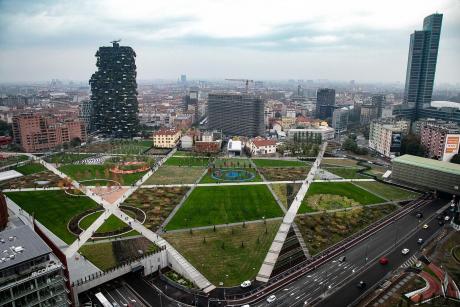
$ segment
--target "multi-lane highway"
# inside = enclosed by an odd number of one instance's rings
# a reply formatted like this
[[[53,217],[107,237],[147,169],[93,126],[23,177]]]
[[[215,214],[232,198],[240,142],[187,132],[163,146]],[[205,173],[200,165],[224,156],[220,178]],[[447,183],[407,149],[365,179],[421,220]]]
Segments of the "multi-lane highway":
[[[369,287],[377,282],[393,269],[401,264],[418,250],[420,246],[416,243],[419,237],[426,239],[436,232],[440,227],[435,219],[436,212],[448,202],[441,200],[435,200],[424,205],[398,220],[381,229],[340,256],[345,256],[346,260],[342,264],[338,260],[339,256],[317,269],[305,275],[281,289],[275,292],[277,306],[300,306],[306,304],[316,304],[320,306],[347,306],[363,293],[355,285],[361,280],[365,281]],[[384,255],[389,258],[390,262],[387,266],[378,265],[378,259]],[[401,250],[406,247],[410,249],[409,255],[402,256]],[[419,211],[423,213],[423,218],[419,219],[414,215]],[[263,300],[256,305],[263,306],[270,305]],[[429,225],[428,229],[421,229],[425,222]]]

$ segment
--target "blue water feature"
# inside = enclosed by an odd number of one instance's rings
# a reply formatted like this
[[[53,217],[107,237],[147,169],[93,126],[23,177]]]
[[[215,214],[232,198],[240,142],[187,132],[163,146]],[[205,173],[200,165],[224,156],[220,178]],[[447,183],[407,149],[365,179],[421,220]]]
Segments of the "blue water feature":
[[[253,180],[255,177],[255,173],[244,170],[237,170],[233,169],[229,170],[224,170],[220,169],[215,171],[214,171],[211,176],[213,179],[221,181],[241,182]]]

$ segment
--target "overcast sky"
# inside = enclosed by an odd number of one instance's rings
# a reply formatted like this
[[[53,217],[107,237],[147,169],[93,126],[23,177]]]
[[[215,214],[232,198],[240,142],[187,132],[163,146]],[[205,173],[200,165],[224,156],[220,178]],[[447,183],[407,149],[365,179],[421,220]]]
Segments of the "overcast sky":
[[[0,0],[0,82],[41,81],[55,78],[87,81],[95,69],[95,53],[100,45],[110,45],[111,40],[122,38],[121,44],[133,47],[137,54],[138,79],[149,80],[162,78],[175,80],[182,73],[186,73],[189,79],[225,78],[280,79],[320,79],[394,82],[405,80],[409,35],[415,30],[421,29],[424,17],[435,12],[444,13],[436,79],[437,83],[460,83],[460,0],[299,0],[164,0],[126,1],[108,0],[86,1],[70,0],[54,1],[40,0],[20,1]]]

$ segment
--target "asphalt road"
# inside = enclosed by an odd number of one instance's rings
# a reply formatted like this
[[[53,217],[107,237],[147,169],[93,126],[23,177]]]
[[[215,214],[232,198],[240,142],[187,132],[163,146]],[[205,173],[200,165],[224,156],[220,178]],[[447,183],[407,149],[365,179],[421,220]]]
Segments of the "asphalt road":
[[[309,304],[317,303],[322,297],[327,296],[317,306],[346,306],[363,293],[355,286],[360,280],[364,280],[369,287],[407,259],[421,247],[416,243],[419,237],[426,239],[439,229],[436,219],[431,222],[427,230],[420,227],[448,202],[444,200],[436,200],[423,206],[384,228],[348,251],[330,262],[313,271],[274,293],[278,299],[269,305],[264,299],[255,306],[302,306],[305,302]],[[378,265],[378,259],[383,255],[388,256],[390,263],[386,266]],[[402,257],[401,250],[406,247],[410,249],[410,253]],[[415,215],[417,211],[421,211],[424,216],[420,221]],[[417,233],[406,239],[407,234],[417,228]],[[337,261],[340,256],[347,256],[343,264]],[[363,273],[366,267],[370,267]],[[339,288],[346,283],[345,287]]]

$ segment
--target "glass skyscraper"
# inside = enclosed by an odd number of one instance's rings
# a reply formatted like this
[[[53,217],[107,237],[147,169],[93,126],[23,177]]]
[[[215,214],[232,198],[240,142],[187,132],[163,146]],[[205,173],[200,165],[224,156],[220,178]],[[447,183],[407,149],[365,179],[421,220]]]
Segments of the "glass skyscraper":
[[[437,59],[440,36],[443,15],[438,13],[425,17],[423,25],[423,30],[414,32],[410,37],[410,43],[406,76],[404,99],[406,106],[406,110],[411,110],[410,115],[415,119],[419,117],[419,110],[429,107],[431,102]]]

